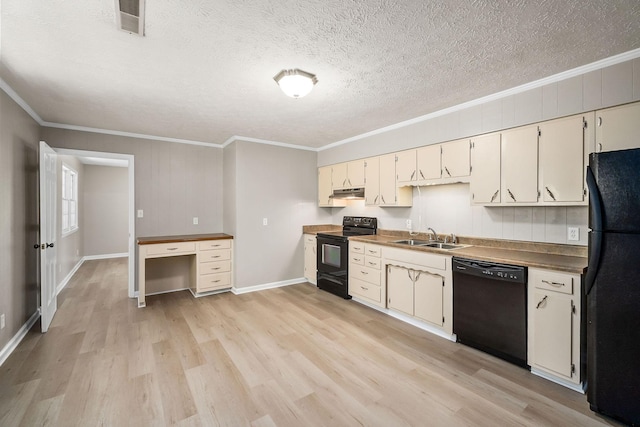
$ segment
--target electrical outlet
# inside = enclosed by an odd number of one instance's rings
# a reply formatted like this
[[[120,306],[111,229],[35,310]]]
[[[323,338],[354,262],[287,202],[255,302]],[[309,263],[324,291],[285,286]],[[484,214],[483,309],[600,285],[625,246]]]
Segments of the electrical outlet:
[[[579,233],[579,227],[568,227],[568,231],[567,240],[570,241],[578,241],[580,240]]]
[[[143,218],[143,211],[144,210],[141,209],[137,210],[137,218]]]
[[[267,218],[263,218],[263,226],[267,226],[268,224],[268,220]]]
[[[406,222],[406,227],[407,229],[411,229],[412,227],[412,221],[411,219],[407,219]]]
[[[5,315],[4,313],[0,315],[0,329],[4,329],[5,327]]]
[[[193,225],[198,225],[199,222],[199,218],[197,217],[193,217]]]

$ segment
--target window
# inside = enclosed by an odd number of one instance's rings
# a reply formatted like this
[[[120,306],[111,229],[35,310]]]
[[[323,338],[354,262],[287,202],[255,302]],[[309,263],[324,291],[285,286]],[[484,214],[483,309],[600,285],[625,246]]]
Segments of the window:
[[[78,227],[78,177],[77,172],[63,164],[62,169],[62,234],[67,234],[75,231]]]

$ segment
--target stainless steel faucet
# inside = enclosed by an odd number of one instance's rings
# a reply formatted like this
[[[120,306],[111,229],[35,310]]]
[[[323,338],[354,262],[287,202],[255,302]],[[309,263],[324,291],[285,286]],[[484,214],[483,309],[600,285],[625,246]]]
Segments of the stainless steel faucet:
[[[433,236],[433,238],[430,237],[430,240],[437,241],[438,239],[438,238],[437,234],[433,228],[428,228],[427,231],[431,233]]]
[[[454,233],[449,234],[451,235],[445,237],[444,242],[445,243],[447,243],[449,238],[450,238],[449,244],[450,243],[455,244],[457,243],[457,239]]]

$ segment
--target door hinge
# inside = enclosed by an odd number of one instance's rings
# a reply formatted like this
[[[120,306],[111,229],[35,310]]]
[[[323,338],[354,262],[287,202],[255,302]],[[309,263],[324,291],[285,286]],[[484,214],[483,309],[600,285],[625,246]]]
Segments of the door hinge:
[[[588,128],[588,124],[585,118],[583,116],[583,129],[587,129]]]
[[[472,200],[476,199],[475,198],[475,194],[473,192],[472,194]]]
[[[583,190],[583,196],[585,196],[586,198],[587,194],[587,190],[585,187]]]
[[[574,315],[576,313],[576,309],[574,303],[573,305],[573,301],[572,303],[571,310]]]
[[[470,166],[470,175],[472,171],[472,166]]]
[[[541,137],[541,131],[542,130],[538,129],[538,137]]]
[[[443,325],[445,322],[445,318],[443,315],[442,320]]]
[[[571,372],[572,374],[575,373],[575,364],[571,364]]]

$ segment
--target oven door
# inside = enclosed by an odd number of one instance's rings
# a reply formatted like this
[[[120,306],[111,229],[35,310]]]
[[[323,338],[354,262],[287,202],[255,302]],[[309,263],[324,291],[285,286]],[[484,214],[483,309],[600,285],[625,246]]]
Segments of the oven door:
[[[327,273],[331,274],[346,273],[348,266],[348,242],[338,239],[322,237],[323,236],[318,235],[317,240],[317,267],[318,273]]]

